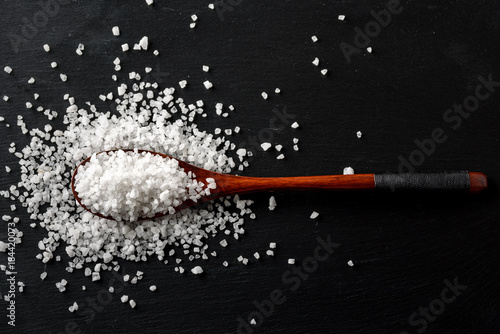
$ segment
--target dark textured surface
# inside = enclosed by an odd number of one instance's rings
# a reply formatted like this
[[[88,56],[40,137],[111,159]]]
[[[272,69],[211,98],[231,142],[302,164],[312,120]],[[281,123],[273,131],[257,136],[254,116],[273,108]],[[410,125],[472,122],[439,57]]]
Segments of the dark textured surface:
[[[270,213],[267,208],[268,194],[252,195],[258,219],[245,223],[246,235],[223,251],[211,240],[220,257],[202,263],[206,273],[201,276],[175,274],[172,265],[164,265],[153,259],[145,263],[122,262],[122,273],[146,272],[139,285],[121,284],[110,274],[94,285],[82,272],[66,273],[64,247],[58,250],[64,261],[45,265],[36,259],[38,241],[47,236],[43,228],[30,229],[28,215],[20,208],[17,213],[24,236],[23,243],[16,248],[17,279],[26,283],[25,293],[17,293],[16,328],[7,325],[7,302],[0,301],[0,333],[220,333],[237,331],[239,317],[246,321],[257,309],[254,303],[270,299],[273,291],[281,288],[286,298],[252,331],[260,333],[500,333],[499,296],[500,214],[497,184],[499,177],[499,122],[500,86],[483,87],[479,76],[500,80],[500,2],[491,0],[402,1],[403,10],[372,39],[373,55],[363,50],[348,63],[339,45],[343,42],[354,45],[355,27],[364,28],[373,18],[369,12],[384,10],[387,1],[226,1],[228,11],[220,14],[207,8],[209,1],[159,0],[150,8],[143,0],[69,1],[18,46],[17,53],[11,41],[13,35],[22,36],[26,20],[31,21],[40,9],[38,1],[1,1],[0,67],[13,66],[13,76],[0,72],[0,95],[10,95],[10,102],[0,101],[0,113],[12,127],[0,126],[1,163],[13,167],[11,174],[0,171],[0,189],[6,189],[21,176],[15,158],[6,151],[13,140],[19,148],[29,140],[15,125],[17,115],[22,115],[30,128],[48,123],[44,116],[24,106],[37,91],[40,105],[62,112],[67,108],[61,97],[67,92],[80,101],[91,101],[104,111],[114,107],[97,99],[100,94],[115,90],[112,60],[119,54],[124,65],[119,77],[148,65],[154,68],[152,78],[169,87],[186,78],[192,85],[179,95],[191,101],[202,99],[211,107],[218,102],[237,107],[231,118],[208,117],[199,123],[202,129],[240,125],[243,129],[233,140],[251,150],[270,133],[272,142],[285,144],[285,160],[275,160],[276,153],[257,151],[245,176],[290,176],[341,173],[344,166],[352,166],[357,173],[439,170],[467,170],[487,173],[491,186],[488,192],[479,196],[399,196],[374,194],[276,193],[278,208]],[[289,273],[288,258],[296,258],[298,264],[313,255],[319,239],[329,238],[340,246],[307,277]],[[150,36],[151,48],[160,50],[160,56],[121,52],[120,44],[136,42],[144,35]],[[491,93],[474,112],[460,114],[446,111],[474,96],[479,85],[481,94]],[[250,258],[255,251],[264,253],[271,241],[278,243],[276,256],[241,266],[235,260],[240,254]],[[430,306],[446,305],[437,317],[417,315],[411,325],[409,317]],[[292,131],[290,119],[276,121],[273,109],[284,111],[302,126]],[[455,280],[465,287],[454,300],[446,286]],[[118,301],[122,293],[138,301],[134,310]],[[70,313],[67,308],[75,301],[88,304],[79,313]],[[67,292],[59,293],[54,284],[65,277],[69,282]],[[117,291],[110,300],[103,300],[104,292],[113,281]],[[1,215],[9,213],[10,200],[0,199]],[[200,18],[195,30],[188,29],[193,12]],[[216,87],[209,92],[200,84],[208,77]],[[87,46],[83,58],[74,53],[79,42]],[[291,139],[300,137],[300,152],[293,152]],[[114,38],[110,31],[115,24],[121,27],[122,35]],[[0,240],[6,239],[7,227],[0,223]],[[0,290],[5,295],[7,283],[1,273]],[[321,214],[316,221],[308,219],[313,209]],[[60,71],[70,76],[66,84],[59,80]],[[321,58],[319,69],[310,64],[315,57]],[[44,53],[43,43],[51,44],[52,52]],[[48,276],[43,283],[38,276],[46,269]],[[271,94],[267,101],[260,97],[262,90]],[[210,74],[202,72],[201,65],[210,65]],[[330,71],[326,78],[318,72],[323,67]],[[50,68],[51,60],[59,63],[58,71]],[[26,84],[31,75],[37,80],[33,86]],[[339,13],[347,16],[345,23],[337,20]],[[159,286],[155,293],[148,291],[151,284]],[[224,260],[232,262],[229,268],[221,267]],[[311,35],[318,35],[318,43],[311,43]],[[5,254],[0,254],[0,264],[7,261]],[[361,140],[355,136],[358,130],[364,132]],[[282,95],[271,93],[280,86]],[[51,124],[62,128],[60,119]],[[89,288],[84,292],[79,288],[83,283]],[[451,303],[440,304],[441,297]],[[354,267],[346,265],[352,258]]]
[[[469,173],[465,171],[460,172],[445,172],[423,173],[397,173],[375,174],[374,180],[376,189],[386,190],[395,192],[396,191],[433,190],[438,191],[461,191],[466,193],[469,192],[470,184]]]

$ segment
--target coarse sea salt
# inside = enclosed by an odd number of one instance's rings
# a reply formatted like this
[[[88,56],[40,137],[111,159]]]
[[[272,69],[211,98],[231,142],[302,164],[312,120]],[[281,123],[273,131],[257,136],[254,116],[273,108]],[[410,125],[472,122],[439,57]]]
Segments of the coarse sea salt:
[[[343,171],[343,174],[346,175],[353,175],[354,173],[354,169],[351,167],[345,167]]]
[[[8,150],[19,159],[21,174],[19,185],[27,190],[22,194],[13,186],[6,194],[13,199],[18,199],[39,227],[45,228],[51,237],[42,237],[39,245],[42,249],[35,257],[45,263],[57,259],[53,252],[62,247],[68,256],[67,271],[81,269],[94,281],[101,281],[101,272],[89,267],[92,263],[109,264],[119,258],[132,261],[146,261],[153,256],[168,264],[167,256],[191,261],[206,260],[212,253],[205,241],[219,233],[233,235],[236,240],[241,232],[246,216],[252,214],[249,200],[243,200],[236,196],[207,203],[201,207],[184,210],[161,218],[141,220],[133,223],[100,218],[78,206],[71,192],[70,184],[72,172],[81,161],[95,153],[119,148],[126,149],[138,148],[166,154],[200,167],[222,173],[229,173],[236,168],[241,169],[249,163],[245,160],[237,162],[233,160],[235,145],[223,137],[198,129],[194,119],[206,114],[202,107],[192,106],[175,96],[175,87],[160,88],[156,82],[139,82],[136,75],[131,82],[117,82],[119,96],[114,98],[117,107],[111,112],[101,112],[91,103],[81,103],[68,94],[63,94],[66,108],[60,127],[49,132],[28,128],[21,118],[17,121],[22,131],[31,135],[29,144],[18,149],[14,145]],[[182,248],[182,252],[169,252],[164,249]],[[46,117],[57,117],[57,113],[50,110]],[[22,231],[17,231],[16,241],[22,236]],[[107,92],[100,95],[113,97]]]
[[[92,211],[118,220],[135,221],[139,218],[151,217],[159,213],[175,214],[175,208],[188,199],[195,202],[205,195],[210,195],[210,188],[206,188],[203,183],[195,180],[195,175],[186,173],[179,165],[178,160],[166,158],[146,152],[128,151],[128,153],[120,150],[113,152],[92,155],[88,163],[80,166],[75,178],[75,189],[83,204]]]

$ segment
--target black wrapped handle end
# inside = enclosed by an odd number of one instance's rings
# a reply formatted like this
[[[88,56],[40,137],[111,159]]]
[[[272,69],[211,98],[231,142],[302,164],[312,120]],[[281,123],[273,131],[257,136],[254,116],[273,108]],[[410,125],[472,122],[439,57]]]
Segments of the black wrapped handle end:
[[[456,172],[417,173],[387,174],[375,174],[375,188],[378,189],[394,191],[409,190],[434,190],[457,191],[468,192],[472,194],[478,193],[487,188],[487,176],[482,173],[462,171]]]

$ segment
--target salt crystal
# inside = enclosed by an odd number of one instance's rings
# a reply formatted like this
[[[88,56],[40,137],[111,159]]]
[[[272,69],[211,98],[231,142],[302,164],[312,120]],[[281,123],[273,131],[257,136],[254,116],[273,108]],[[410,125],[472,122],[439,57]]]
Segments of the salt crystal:
[[[271,210],[271,211],[275,209],[277,204],[274,196],[271,196],[269,199],[269,210]]]
[[[343,174],[346,175],[353,175],[354,173],[354,172],[353,168],[349,167],[345,167],[343,171]]]
[[[268,151],[267,150],[272,147],[272,144],[270,143],[263,143],[260,145],[264,151]]]
[[[315,211],[313,211],[310,216],[310,219],[316,219],[319,215],[319,213]]]
[[[197,266],[193,268],[192,267],[191,271],[193,274],[198,275],[203,273],[203,269],[199,266]]]
[[[211,89],[213,86],[213,84],[209,81],[208,80],[203,83],[206,89]]]

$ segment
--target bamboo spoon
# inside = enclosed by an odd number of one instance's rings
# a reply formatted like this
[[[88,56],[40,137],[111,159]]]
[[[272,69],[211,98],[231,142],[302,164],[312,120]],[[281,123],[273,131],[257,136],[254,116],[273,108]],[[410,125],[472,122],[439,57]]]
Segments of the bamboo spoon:
[[[466,193],[475,194],[487,188],[487,177],[484,173],[462,171],[452,172],[422,173],[390,174],[367,174],[312,176],[294,177],[251,177],[237,176],[219,173],[197,167],[177,159],[181,168],[187,173],[191,171],[199,182],[207,184],[206,178],[214,178],[217,186],[209,196],[205,196],[194,202],[190,200],[185,201],[176,208],[177,211],[221,197],[232,195],[268,191],[295,191],[318,190],[335,190],[339,191],[350,190],[366,190],[375,189],[395,191],[408,190],[430,190],[461,191]],[[73,193],[78,203],[86,210],[100,217],[114,219],[92,211],[83,204],[75,188],[75,177],[78,172],[79,167],[90,161],[90,157],[82,162],[74,171],[71,183]],[[176,159],[165,154],[143,150],[138,150],[139,153],[146,152],[166,158]],[[152,218],[158,218],[168,213],[158,213]],[[99,152],[98,154],[105,154],[119,150]],[[122,150],[126,152],[134,150]]]

